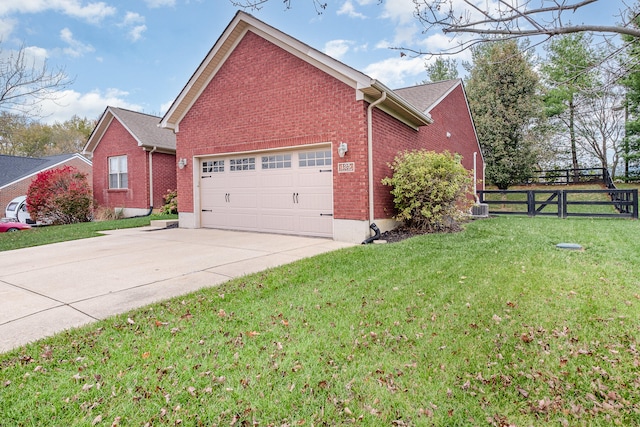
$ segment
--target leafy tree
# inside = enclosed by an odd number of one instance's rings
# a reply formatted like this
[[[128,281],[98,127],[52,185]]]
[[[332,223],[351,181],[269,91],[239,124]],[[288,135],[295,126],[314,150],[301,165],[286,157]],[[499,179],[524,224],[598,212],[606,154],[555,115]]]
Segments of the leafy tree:
[[[581,33],[562,36],[551,41],[547,48],[547,59],[542,68],[542,72],[545,77],[545,82],[548,88],[545,98],[545,108],[548,116],[559,121],[569,136],[572,166],[574,170],[579,168],[576,133],[576,115],[582,105],[591,106],[589,97],[595,95],[595,87],[597,83],[597,71],[595,67],[599,61],[596,54],[591,47],[591,38],[587,35]]]
[[[5,112],[0,112],[0,154],[39,157],[51,155],[80,152],[86,143],[95,124],[94,120],[74,116],[70,119],[62,123],[56,123],[52,125],[42,123],[37,121],[29,120],[23,115]]]
[[[91,186],[88,182],[87,175],[70,166],[47,170],[38,174],[29,187],[27,194],[27,208],[33,219],[47,223],[58,224],[66,224],[82,222],[87,222],[91,220],[92,202]]]
[[[471,200],[472,188],[470,172],[462,166],[460,157],[447,152],[439,153],[423,150],[410,152],[404,152],[395,157],[394,162],[389,166],[393,171],[392,177],[387,177],[382,180],[383,184],[393,187],[391,191],[397,211],[396,219],[405,223],[408,227],[428,232],[457,230],[458,226],[456,221],[460,219],[461,211],[467,207]]]
[[[433,64],[428,65],[426,69],[428,77],[428,82],[436,82],[445,80],[449,80],[458,78],[457,60],[450,58],[443,59],[442,57],[438,57]]]
[[[632,178],[631,168],[636,167],[636,174],[640,173],[637,169],[640,168],[640,38],[628,37],[624,38],[626,45],[626,56],[622,59],[623,66],[626,72],[624,77],[622,83],[626,89],[625,99],[623,105],[625,120],[625,137],[623,143],[623,158],[625,165],[625,180]],[[640,18],[636,16],[632,23],[635,28],[640,28]]]
[[[539,79],[533,69],[531,59],[515,40],[506,40],[479,45],[472,50],[473,66],[467,65],[469,76],[466,85],[469,102],[486,163],[485,178],[503,190],[516,183],[522,182],[529,178],[537,160],[535,142],[537,126],[541,121],[542,104],[539,92]]]
[[[22,115],[14,114],[4,111],[0,111],[0,154],[11,155],[24,155],[24,151],[21,144],[18,134],[18,130],[24,128],[27,122],[26,118]]]

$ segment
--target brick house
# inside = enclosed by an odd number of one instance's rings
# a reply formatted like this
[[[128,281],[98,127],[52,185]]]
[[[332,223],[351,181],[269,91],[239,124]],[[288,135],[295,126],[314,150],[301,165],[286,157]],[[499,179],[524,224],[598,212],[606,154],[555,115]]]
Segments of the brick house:
[[[370,235],[369,225],[374,222],[384,231],[395,227],[393,203],[389,188],[379,182],[391,172],[388,166],[398,152],[416,149],[447,150],[461,154],[465,168],[475,169],[479,184],[483,179],[483,160],[461,80],[455,80],[395,90],[281,32],[248,14],[238,12],[202,62],[162,119],[161,126],[176,133],[177,156],[185,167],[177,171],[180,227],[195,228],[206,227],[327,237],[343,241],[360,242]]]
[[[171,132],[158,127],[159,117],[149,115],[114,107],[107,107],[97,124],[82,152],[91,155],[94,167],[93,174],[93,192],[96,205],[120,211],[127,217],[147,214],[163,205],[163,197],[168,191],[176,189],[176,172],[175,135]]]
[[[74,154],[64,154],[39,158],[4,155],[0,155],[0,202],[1,216],[4,216],[4,212],[6,207],[11,200],[17,197],[26,195],[29,187],[38,173],[66,166],[70,166],[87,175],[90,183],[92,179],[92,162],[80,154]]]

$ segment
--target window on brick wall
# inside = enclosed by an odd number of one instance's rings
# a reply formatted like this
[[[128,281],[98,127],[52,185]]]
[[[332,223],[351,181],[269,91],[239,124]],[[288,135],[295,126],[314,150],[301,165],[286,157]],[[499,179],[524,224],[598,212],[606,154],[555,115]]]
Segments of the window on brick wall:
[[[114,189],[124,189],[128,188],[127,158],[127,156],[116,156],[108,158],[109,168],[109,188]]]

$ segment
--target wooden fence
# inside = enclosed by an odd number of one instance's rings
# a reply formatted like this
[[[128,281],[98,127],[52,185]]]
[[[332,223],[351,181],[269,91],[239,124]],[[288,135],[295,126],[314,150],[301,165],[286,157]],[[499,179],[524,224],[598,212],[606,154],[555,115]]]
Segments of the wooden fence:
[[[534,171],[531,178],[522,184],[558,185],[575,184],[593,183],[597,182],[601,183],[606,181],[611,176],[606,168],[581,168],[577,169],[564,169],[544,170]]]
[[[514,214],[534,216],[539,215],[550,215],[562,218],[573,216],[608,217],[618,217],[638,219],[638,189],[567,190],[492,190],[478,191],[479,202],[489,205],[489,214]]]

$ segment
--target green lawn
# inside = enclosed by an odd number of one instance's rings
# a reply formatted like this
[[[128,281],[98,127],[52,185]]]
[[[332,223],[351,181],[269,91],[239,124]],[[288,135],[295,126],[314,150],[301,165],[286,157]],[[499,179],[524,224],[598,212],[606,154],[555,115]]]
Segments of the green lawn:
[[[0,251],[36,246],[65,241],[99,236],[101,231],[145,226],[149,225],[151,220],[160,219],[177,219],[177,215],[166,215],[156,214],[149,216],[115,220],[53,226],[35,227],[29,230],[11,233],[0,233]]]
[[[396,244],[359,246],[310,258],[115,317],[0,355],[0,426],[222,425],[393,425],[478,426],[581,425],[640,425],[640,279],[635,271],[640,263],[639,222],[616,219],[499,217],[471,222],[462,233],[419,236]],[[583,252],[557,249],[561,241],[583,244]]]

